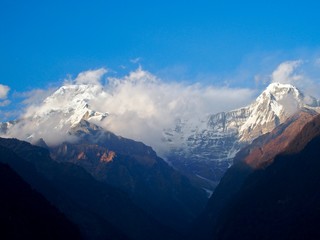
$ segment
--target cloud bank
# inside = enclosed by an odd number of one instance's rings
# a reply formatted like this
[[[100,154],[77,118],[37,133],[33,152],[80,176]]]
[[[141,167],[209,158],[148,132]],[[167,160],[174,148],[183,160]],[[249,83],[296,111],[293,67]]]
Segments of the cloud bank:
[[[50,144],[56,144],[65,140],[70,140],[68,134],[68,127],[62,127],[64,119],[72,119],[71,114],[79,110],[74,109],[69,113],[69,109],[76,108],[82,104],[81,99],[85,100],[91,110],[108,114],[104,121],[98,122],[100,126],[119,135],[141,141],[153,147],[158,151],[162,150],[161,140],[163,136],[163,129],[174,128],[177,119],[185,119],[196,122],[200,119],[206,119],[207,115],[244,106],[253,100],[256,91],[248,88],[241,88],[219,87],[197,84],[192,84],[177,82],[166,82],[140,67],[122,77],[106,77],[107,70],[103,68],[80,73],[76,78],[65,80],[63,88],[48,91],[38,90],[27,93],[24,102],[27,106],[21,118],[26,119],[17,125],[10,133],[11,135],[25,140],[36,139],[42,137]],[[48,100],[47,96],[55,96],[55,100]],[[73,95],[72,91],[76,91],[77,95]],[[75,97],[77,101],[71,102]]]
[[[165,82],[148,72],[139,68],[123,78],[108,78],[108,82],[104,89],[104,93],[89,102],[90,106],[97,111],[102,112],[108,112],[109,116],[105,119],[101,125],[105,128],[119,135],[141,141],[154,147],[158,152],[163,150],[161,144],[161,140],[164,129],[170,128],[174,128],[177,119],[182,119],[197,122],[206,119],[207,115],[223,111],[231,110],[249,104],[253,99],[255,94],[255,90],[244,88],[232,88],[224,87],[204,86],[200,84],[188,84],[173,82]]]
[[[107,73],[107,69],[103,68],[99,68],[101,69],[94,70],[90,70],[79,73],[77,77],[73,81],[77,84],[91,84],[96,85],[100,84],[101,79],[104,74]]]
[[[250,104],[256,96],[257,90],[249,88],[236,88],[225,86],[204,85],[199,83],[192,84],[185,82],[166,81],[139,67],[135,70],[122,77],[108,77],[108,70],[104,68],[82,72],[75,78],[66,80],[62,89],[36,90],[25,95],[27,97],[24,101],[27,106],[21,118],[34,118],[33,120],[23,121],[16,126],[11,132],[11,136],[17,137],[25,140],[29,137],[37,138],[42,137],[50,144],[56,144],[65,140],[73,141],[68,132],[69,126],[63,126],[65,119],[72,123],[74,119],[72,114],[77,112],[79,107],[87,104],[89,109],[101,113],[107,113],[107,117],[102,121],[96,121],[100,126],[121,136],[141,141],[151,146],[160,154],[166,150],[162,142],[163,129],[173,128],[179,119],[186,120],[193,125],[199,124],[200,120],[204,122],[209,114],[232,110]],[[289,83],[295,85],[310,94],[319,97],[319,85],[312,74],[320,69],[320,65],[313,61],[294,60],[281,63],[269,76],[269,82]],[[41,117],[41,113],[44,120],[34,121],[37,117]],[[49,101],[46,97],[51,95],[56,97]],[[1,95],[6,97],[7,92]]]

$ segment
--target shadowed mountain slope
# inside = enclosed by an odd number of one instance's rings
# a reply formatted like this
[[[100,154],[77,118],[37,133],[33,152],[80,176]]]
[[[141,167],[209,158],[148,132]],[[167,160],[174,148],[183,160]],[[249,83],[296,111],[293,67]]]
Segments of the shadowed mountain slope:
[[[7,165],[0,163],[0,213],[0,223],[1,227],[0,236],[1,239],[81,239],[80,230],[72,223],[57,209],[53,206],[40,194],[34,190],[19,176]],[[1,158],[8,157],[11,153],[1,147],[0,146]]]
[[[192,185],[189,179],[179,173],[171,167],[162,159],[158,157],[151,147],[146,146],[143,143],[120,137],[113,134],[83,120],[80,124],[73,128],[71,133],[81,139],[76,143],[64,143],[56,147],[50,148],[52,158],[59,162],[68,162],[82,167],[90,173],[97,180],[108,184],[127,193],[135,204],[163,224],[173,228],[179,231],[184,232],[195,218],[203,209],[207,201],[206,192]]]
[[[242,233],[249,234],[249,227],[253,233],[262,234],[262,230],[259,232],[259,224],[270,230],[271,233],[263,232],[266,236],[261,239],[271,239],[274,237],[281,239],[280,234],[285,233],[291,229],[289,226],[286,230],[277,229],[278,233],[272,234],[272,225],[268,220],[282,218],[273,211],[277,207],[271,204],[274,198],[279,198],[280,203],[282,197],[281,192],[288,192],[289,198],[292,198],[292,206],[288,207],[287,211],[281,213],[282,216],[288,215],[294,217],[293,211],[299,211],[297,201],[301,200],[295,198],[296,195],[303,194],[305,202],[314,201],[308,198],[313,194],[317,194],[317,189],[307,185],[305,190],[300,183],[305,181],[310,184],[313,172],[309,169],[305,171],[303,169],[308,168],[309,162],[313,162],[317,166],[317,155],[313,154],[305,153],[305,148],[311,144],[314,152],[316,145],[309,143],[320,135],[320,116],[309,110],[304,110],[290,118],[270,133],[262,136],[253,141],[253,143],[240,151],[235,159],[235,164],[227,171],[210,200],[204,213],[197,223],[195,232],[200,233],[203,239],[213,239],[214,236],[218,239],[231,239]],[[278,159],[285,159],[281,169],[278,170],[279,164],[274,161]],[[279,183],[273,180],[273,173],[277,173]],[[262,213],[259,217],[256,209],[257,205]],[[247,225],[243,224],[246,218],[253,222],[247,222]],[[284,223],[289,223],[284,219],[278,219]],[[256,233],[254,226],[252,229],[250,224],[256,225]],[[300,233],[297,229],[297,235],[302,234],[303,228]],[[305,161],[304,154],[309,154]],[[252,240],[256,235],[250,235]],[[312,205],[311,208],[316,208],[316,205]],[[248,238],[244,234],[244,239],[251,239]],[[283,174],[283,180],[279,180]],[[287,177],[288,173],[292,178]],[[295,173],[297,177],[293,179]],[[270,216],[266,215],[269,211]],[[318,184],[316,180],[314,185]],[[253,209],[250,209],[250,203]],[[259,197],[263,195],[263,199]]]
[[[164,238],[173,239],[177,237],[170,229],[164,227],[130,201],[127,195],[120,191],[113,188],[106,184],[96,180],[82,168],[70,163],[57,163],[51,159],[48,150],[34,146],[28,143],[13,139],[0,139],[0,144],[2,151],[11,152],[5,157],[1,157],[0,161],[9,165],[13,169],[27,182],[34,188],[45,196],[49,201],[60,209],[66,216],[80,227],[83,236],[88,239],[162,239]]]
[[[215,231],[213,235],[213,239],[234,239],[241,235],[241,239],[320,239],[320,164],[319,158],[320,136],[313,139],[301,152],[288,155],[280,155],[275,158],[273,163],[264,170],[258,170],[249,176],[246,180],[241,189],[227,207],[223,211],[217,223]]]

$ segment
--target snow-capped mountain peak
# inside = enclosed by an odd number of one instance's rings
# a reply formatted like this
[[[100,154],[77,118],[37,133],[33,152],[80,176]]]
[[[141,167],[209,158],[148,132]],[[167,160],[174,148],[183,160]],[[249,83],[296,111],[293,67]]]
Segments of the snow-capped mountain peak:
[[[301,95],[301,93],[296,87],[291,84],[287,84],[276,82],[269,84],[266,89],[266,90],[263,91],[263,93],[267,93],[271,94],[276,97],[280,97],[280,99],[283,95],[291,93],[295,94],[297,96]]]
[[[91,103],[99,95],[105,93],[101,85],[97,84],[78,84],[66,84],[58,89],[39,104],[29,106],[23,117],[15,122],[15,124],[10,125],[3,123],[1,129],[4,137],[13,137],[35,143],[41,138],[42,138],[50,145],[58,144],[64,141],[74,141],[76,137],[71,134],[72,128],[76,127],[82,120],[86,120],[90,122],[97,123],[101,121],[108,116],[108,112],[103,112],[97,111]]]
[[[262,134],[269,132],[277,126],[295,113],[300,109],[304,107],[309,108],[316,108],[319,106],[316,99],[310,96],[305,97],[303,93],[293,85],[289,84],[276,83],[272,83],[257,97],[256,101],[247,107],[248,109],[249,115],[247,119],[244,123],[239,130],[240,140],[249,142]]]
[[[101,86],[92,84],[75,84],[71,85],[65,85],[61,87],[50,96],[46,98],[40,106],[39,105],[32,115],[32,119],[37,119],[41,121],[44,119],[49,118],[60,116],[61,118],[60,127],[61,129],[64,125],[68,125],[72,127],[79,123],[82,119],[87,120],[93,120],[100,121],[104,119],[108,114],[107,112],[103,113],[91,109],[90,105],[90,101],[94,99],[98,95],[103,93],[103,90]]]
[[[191,172],[214,181],[219,180],[224,172],[232,163],[233,158],[240,148],[251,142],[254,138],[271,131],[302,108],[308,108],[319,112],[320,108],[317,99],[310,96],[305,96],[299,89],[292,85],[279,83],[271,83],[256,99],[251,105],[231,111],[213,114],[208,117],[204,117],[196,127],[188,125],[188,121],[180,120],[186,124],[179,125],[179,132],[174,129],[165,132],[165,138],[169,146],[174,147],[174,140],[177,139],[183,140],[181,145],[172,150],[172,154],[167,158],[177,167],[181,168],[187,172]]]
[[[294,86],[290,84],[275,83],[271,83],[257,98],[253,105],[258,105],[273,104],[277,103],[281,104],[284,99],[291,98],[288,100],[292,100],[301,104],[303,104],[304,99],[304,95]],[[278,113],[279,109],[274,108],[277,106],[273,106],[272,110],[273,110]]]

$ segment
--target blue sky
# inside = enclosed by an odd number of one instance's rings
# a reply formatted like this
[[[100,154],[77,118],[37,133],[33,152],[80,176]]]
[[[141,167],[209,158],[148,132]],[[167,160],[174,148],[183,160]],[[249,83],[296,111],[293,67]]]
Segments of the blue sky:
[[[104,67],[120,74],[134,68],[141,64],[143,68],[166,80],[201,82],[205,84],[230,84],[234,86],[253,86],[255,74],[270,74],[282,61],[301,59],[318,58],[320,38],[320,4],[315,1],[206,1],[202,0],[192,1],[166,1],[128,1],[94,1],[38,1],[0,0],[0,83],[11,87],[10,93],[27,91],[36,88],[45,88],[58,81],[62,82],[68,73],[75,76],[82,71]],[[132,59],[140,59],[138,63],[133,63]]]

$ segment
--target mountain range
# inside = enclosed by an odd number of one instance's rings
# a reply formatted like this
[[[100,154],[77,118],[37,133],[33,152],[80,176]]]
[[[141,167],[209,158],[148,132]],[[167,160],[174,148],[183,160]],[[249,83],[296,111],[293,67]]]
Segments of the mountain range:
[[[208,116],[200,116],[197,122],[187,119],[177,118],[175,124],[171,128],[163,129],[163,136],[158,136],[168,151],[163,157],[167,162],[179,171],[194,179],[201,186],[212,191],[228,168],[232,165],[236,153],[258,136],[271,131],[300,109],[305,108],[319,111],[319,101],[311,96],[305,95],[297,88],[289,84],[271,83],[257,98],[253,103],[248,106],[228,112],[215,113]],[[97,108],[93,101],[97,96],[108,95],[101,85],[93,84],[65,84],[45,99],[40,105],[29,108],[23,119],[1,124],[0,128],[4,137],[14,137],[34,143],[38,142],[41,138],[50,146],[66,142],[76,142],[79,138],[74,133],[73,129],[84,120],[89,122],[93,126],[99,126],[105,129],[106,125],[102,124],[111,113],[106,109]]]
[[[228,112],[223,112],[200,117],[198,122],[178,118],[171,128],[161,129],[163,135],[159,137],[168,150],[163,159],[150,147],[141,142],[119,136],[109,131],[104,123],[112,113],[93,107],[96,96],[107,94],[102,86],[93,84],[66,84],[54,92],[37,106],[30,106],[23,118],[1,124],[0,151],[1,155],[0,162],[7,165],[28,184],[47,200],[71,222],[79,228],[82,237],[86,239],[177,239],[191,236],[194,240],[199,233],[205,240],[213,237],[224,239],[232,239],[235,235],[226,233],[235,226],[231,219],[234,214],[244,214],[237,205],[248,201],[247,196],[254,196],[262,179],[272,179],[268,169],[273,169],[279,155],[301,156],[310,142],[320,134],[319,113],[320,109],[318,99],[305,95],[295,87],[289,84],[272,83],[248,106]],[[262,172],[263,177],[255,178]],[[298,166],[305,164],[299,160]],[[290,160],[285,160],[286,164],[290,164]],[[244,220],[239,218],[237,224]],[[275,207],[270,205],[270,210]],[[21,140],[8,138],[13,137]]]

